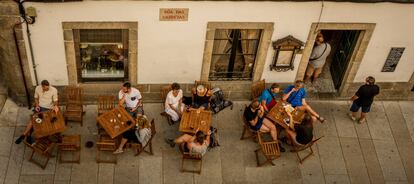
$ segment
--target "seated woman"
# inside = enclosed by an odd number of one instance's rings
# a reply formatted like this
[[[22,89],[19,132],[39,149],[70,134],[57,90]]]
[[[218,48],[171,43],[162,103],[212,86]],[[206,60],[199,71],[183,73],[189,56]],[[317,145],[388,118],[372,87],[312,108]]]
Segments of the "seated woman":
[[[127,141],[131,141],[139,143],[143,146],[145,146],[151,137],[151,125],[145,115],[142,116],[137,118],[137,122],[136,127],[127,131],[122,134],[122,139],[118,149],[113,152],[114,154],[118,154],[123,152],[123,148]]]
[[[197,130],[195,135],[194,136],[188,135],[190,134],[185,134],[179,137],[174,140],[170,139],[166,139],[166,142],[172,147],[176,146],[174,145],[184,143],[184,152],[188,152],[191,154],[200,154],[203,156],[207,151],[208,146],[210,143],[210,137],[211,133],[210,129],[208,133],[206,136],[204,132]]]
[[[313,137],[313,123],[316,122],[316,119],[310,115],[309,114],[305,114],[305,116],[302,121],[303,122],[294,122],[292,115],[290,112],[286,111],[288,115],[290,120],[289,125],[289,129],[286,129],[287,132],[287,136],[289,136],[290,140],[295,141],[293,142],[297,145],[305,145],[312,141]]]
[[[275,125],[269,120],[264,117],[264,110],[263,106],[261,106],[258,100],[253,100],[249,106],[245,109],[244,113],[244,117],[249,123],[252,130],[263,132],[270,132],[271,136],[272,136],[273,140],[277,141],[277,134]]]
[[[171,87],[172,87],[172,89],[167,95],[165,103],[165,112],[170,115],[172,120],[174,121],[178,121],[181,116],[185,106],[182,101],[183,96],[183,92],[180,88],[180,85],[177,83],[173,83]]]
[[[210,99],[212,95],[212,91],[206,88],[202,85],[198,85],[196,89],[194,88],[192,89],[193,103],[192,107],[197,109],[199,108],[204,110],[209,108]]]

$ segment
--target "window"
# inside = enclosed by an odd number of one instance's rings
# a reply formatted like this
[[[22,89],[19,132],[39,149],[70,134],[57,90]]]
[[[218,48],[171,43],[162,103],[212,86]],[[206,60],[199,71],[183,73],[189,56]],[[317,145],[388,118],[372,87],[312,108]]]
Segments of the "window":
[[[128,68],[127,70],[128,62],[128,29],[74,29],[74,37],[78,78],[80,82],[97,81],[122,81],[127,80]]]
[[[254,67],[258,48],[260,41],[262,30],[260,29],[216,29],[215,32],[211,63],[210,67],[209,80],[252,80]]]

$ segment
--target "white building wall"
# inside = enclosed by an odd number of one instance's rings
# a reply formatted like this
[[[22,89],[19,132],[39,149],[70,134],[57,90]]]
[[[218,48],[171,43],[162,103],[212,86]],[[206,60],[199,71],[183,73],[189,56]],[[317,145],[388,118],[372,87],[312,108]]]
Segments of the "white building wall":
[[[38,16],[35,24],[30,26],[35,58],[37,65],[39,80],[48,79],[55,85],[68,85],[68,80],[62,26],[62,22],[67,21],[138,21],[138,83],[168,83],[173,81],[188,83],[200,78],[207,22],[211,21],[248,22],[274,22],[275,24],[272,40],[276,40],[290,34],[303,41],[307,40],[310,27],[312,23],[317,22],[321,6],[320,2],[199,2],[145,1],[87,1],[83,2],[63,3],[27,3],[26,6],[34,6],[37,10]],[[366,75],[373,75],[381,82],[407,82],[413,73],[414,45],[414,24],[410,22],[414,17],[414,4],[379,3],[375,4],[325,2],[321,22],[368,23],[377,23],[376,27],[357,75],[354,81],[362,81]],[[274,53],[273,48],[269,47],[265,68],[262,77],[268,82],[292,82],[295,78],[301,55],[296,56],[294,71],[284,72],[269,71],[269,67]],[[189,8],[189,15],[188,22],[177,22],[159,21],[159,8]],[[391,47],[407,47],[394,73],[382,73],[381,69]]]

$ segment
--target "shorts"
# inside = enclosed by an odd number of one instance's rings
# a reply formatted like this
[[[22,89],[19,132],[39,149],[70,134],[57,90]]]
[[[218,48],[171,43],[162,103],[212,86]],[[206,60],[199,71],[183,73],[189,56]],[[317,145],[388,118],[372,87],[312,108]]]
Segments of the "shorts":
[[[360,106],[354,102],[353,102],[351,107],[350,110],[352,112],[358,112],[360,107],[361,109],[362,107],[362,112],[364,113],[368,113],[370,110],[371,105],[365,106]]]
[[[263,119],[265,118],[259,118],[258,121],[255,126],[250,125],[250,128],[255,131],[259,131],[263,123]]]
[[[318,68],[316,68],[312,65],[314,64],[309,64],[306,71],[306,76],[310,76],[309,77],[314,75],[318,75],[322,73],[323,66]]]
[[[200,104],[194,103],[193,102],[193,107],[196,108],[204,107],[204,109],[208,109],[209,107],[209,103]]]
[[[137,142],[139,142],[137,136],[136,138],[135,129],[131,129],[127,131],[122,134],[122,137],[126,139],[131,141],[139,143]]]

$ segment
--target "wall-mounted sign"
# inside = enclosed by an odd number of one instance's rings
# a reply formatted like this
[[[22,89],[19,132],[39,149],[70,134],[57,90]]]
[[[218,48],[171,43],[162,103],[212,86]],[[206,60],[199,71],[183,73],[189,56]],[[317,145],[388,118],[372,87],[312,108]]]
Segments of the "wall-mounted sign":
[[[161,21],[188,21],[188,16],[189,8],[160,8],[159,19]]]
[[[390,51],[388,56],[382,69],[382,72],[394,72],[397,65],[405,49],[404,47],[392,47]]]

